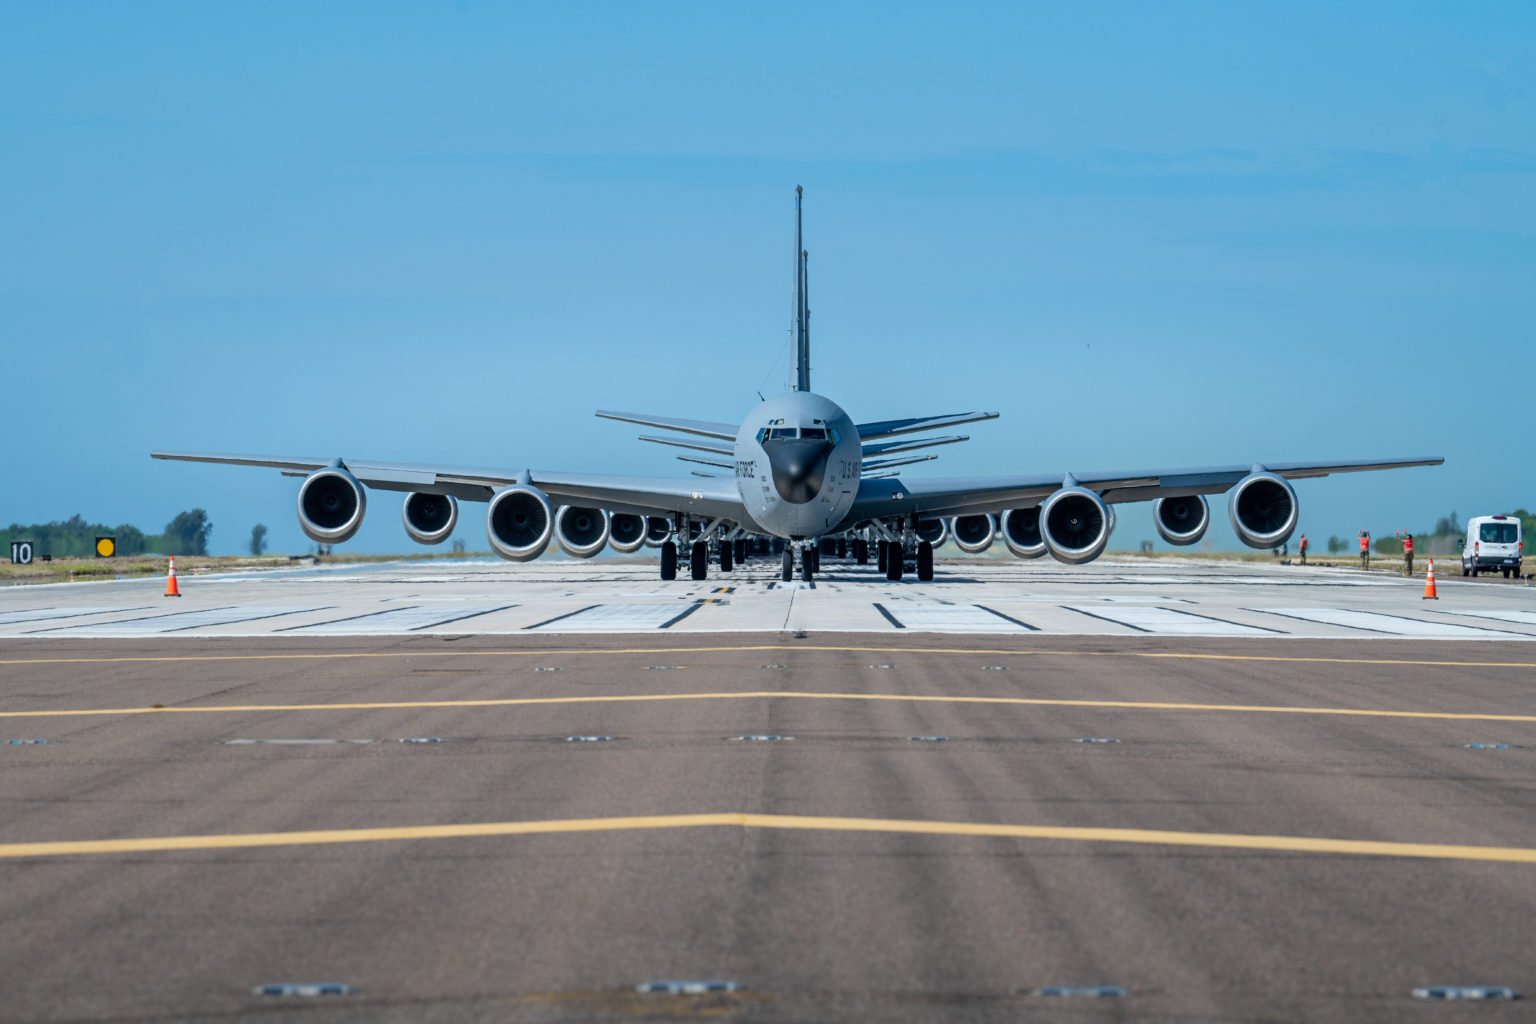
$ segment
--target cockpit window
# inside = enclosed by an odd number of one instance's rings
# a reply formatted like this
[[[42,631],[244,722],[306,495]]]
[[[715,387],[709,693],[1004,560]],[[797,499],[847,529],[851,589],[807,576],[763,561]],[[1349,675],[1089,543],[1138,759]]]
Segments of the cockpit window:
[[[771,440],[778,440],[793,439],[797,436],[797,432],[796,428],[790,427],[774,427],[766,429],[766,439]]]
[[[801,428],[800,435],[803,439],[825,440],[827,437],[827,432],[824,428],[816,427],[807,427]]]

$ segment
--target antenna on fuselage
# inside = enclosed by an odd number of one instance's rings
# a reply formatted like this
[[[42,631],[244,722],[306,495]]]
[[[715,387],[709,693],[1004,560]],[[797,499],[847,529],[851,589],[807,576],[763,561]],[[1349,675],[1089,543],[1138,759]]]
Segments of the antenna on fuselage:
[[[796,346],[796,378],[795,391],[810,392],[809,321],[807,276],[806,271],[807,253],[803,247],[802,214],[801,205],[803,188],[797,185],[796,196],[795,268],[793,296],[794,307],[792,321],[794,338]]]

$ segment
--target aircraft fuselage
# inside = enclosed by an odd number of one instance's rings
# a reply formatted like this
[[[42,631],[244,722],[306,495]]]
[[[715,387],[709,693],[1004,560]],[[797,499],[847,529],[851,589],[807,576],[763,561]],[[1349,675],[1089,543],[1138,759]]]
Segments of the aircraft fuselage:
[[[791,391],[766,400],[746,417],[734,444],[736,485],[749,517],[761,533],[795,539],[814,537],[831,531],[847,517],[857,496],[863,460],[861,439],[852,418],[836,403],[814,392]]]

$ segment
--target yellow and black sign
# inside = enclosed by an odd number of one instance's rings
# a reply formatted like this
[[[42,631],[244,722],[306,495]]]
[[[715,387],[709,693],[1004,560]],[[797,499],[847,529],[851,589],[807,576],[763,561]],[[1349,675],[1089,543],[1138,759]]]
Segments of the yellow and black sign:
[[[95,540],[95,547],[96,555],[103,558],[115,556],[116,550],[116,542],[115,537],[106,536],[108,537],[97,537]]]

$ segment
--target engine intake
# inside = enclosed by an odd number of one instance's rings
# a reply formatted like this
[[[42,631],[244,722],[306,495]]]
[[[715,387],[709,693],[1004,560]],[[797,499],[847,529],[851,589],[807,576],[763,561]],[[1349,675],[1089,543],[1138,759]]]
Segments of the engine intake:
[[[661,517],[646,517],[646,528],[645,543],[647,547],[659,548],[671,537],[672,525],[668,519]]]
[[[498,556],[511,561],[527,561],[538,558],[547,548],[553,532],[553,511],[546,495],[536,488],[526,485],[514,485],[499,492],[491,499],[487,513],[487,536],[492,549]]]
[[[450,536],[457,524],[458,514],[458,502],[453,496],[416,492],[411,492],[405,499],[402,509],[402,518],[405,531],[413,541],[426,545],[439,544]]]
[[[556,541],[565,553],[576,558],[589,558],[599,553],[608,542],[610,535],[610,516],[605,510],[578,506],[562,506],[556,516],[554,532]]]
[[[915,530],[918,540],[929,542],[934,549],[940,547],[948,537],[950,532],[946,521],[941,518],[935,519],[920,519]]]
[[[991,546],[996,535],[996,523],[990,514],[955,516],[950,525],[956,545],[963,553],[974,554],[984,552]]]
[[[1209,526],[1210,516],[1208,503],[1202,495],[1158,498],[1153,507],[1154,524],[1159,534],[1167,543],[1178,546],[1185,546],[1197,543],[1205,534]]]
[[[352,538],[360,528],[366,509],[366,493],[358,480],[342,467],[335,466],[312,473],[301,486],[297,500],[298,519],[302,530],[313,541],[323,544],[342,543]]]
[[[1000,523],[1000,532],[1010,553],[1019,558],[1032,559],[1041,557],[1047,553],[1047,547],[1040,529],[1040,507],[1024,509],[1013,509],[1003,512]]]
[[[1106,548],[1110,531],[1110,512],[1097,494],[1085,488],[1074,486],[1060,489],[1047,498],[1040,508],[1041,533],[1050,554],[1059,561],[1068,564],[1084,564],[1097,558]]]
[[[1287,481],[1275,474],[1264,471],[1251,474],[1238,483],[1229,496],[1228,508],[1231,525],[1238,538],[1250,547],[1261,549],[1277,547],[1289,539],[1298,522],[1299,505],[1294,491]]]
[[[609,518],[610,533],[608,543],[615,552],[627,554],[637,551],[645,543],[647,535],[647,523],[645,517],[626,513],[612,513]]]

